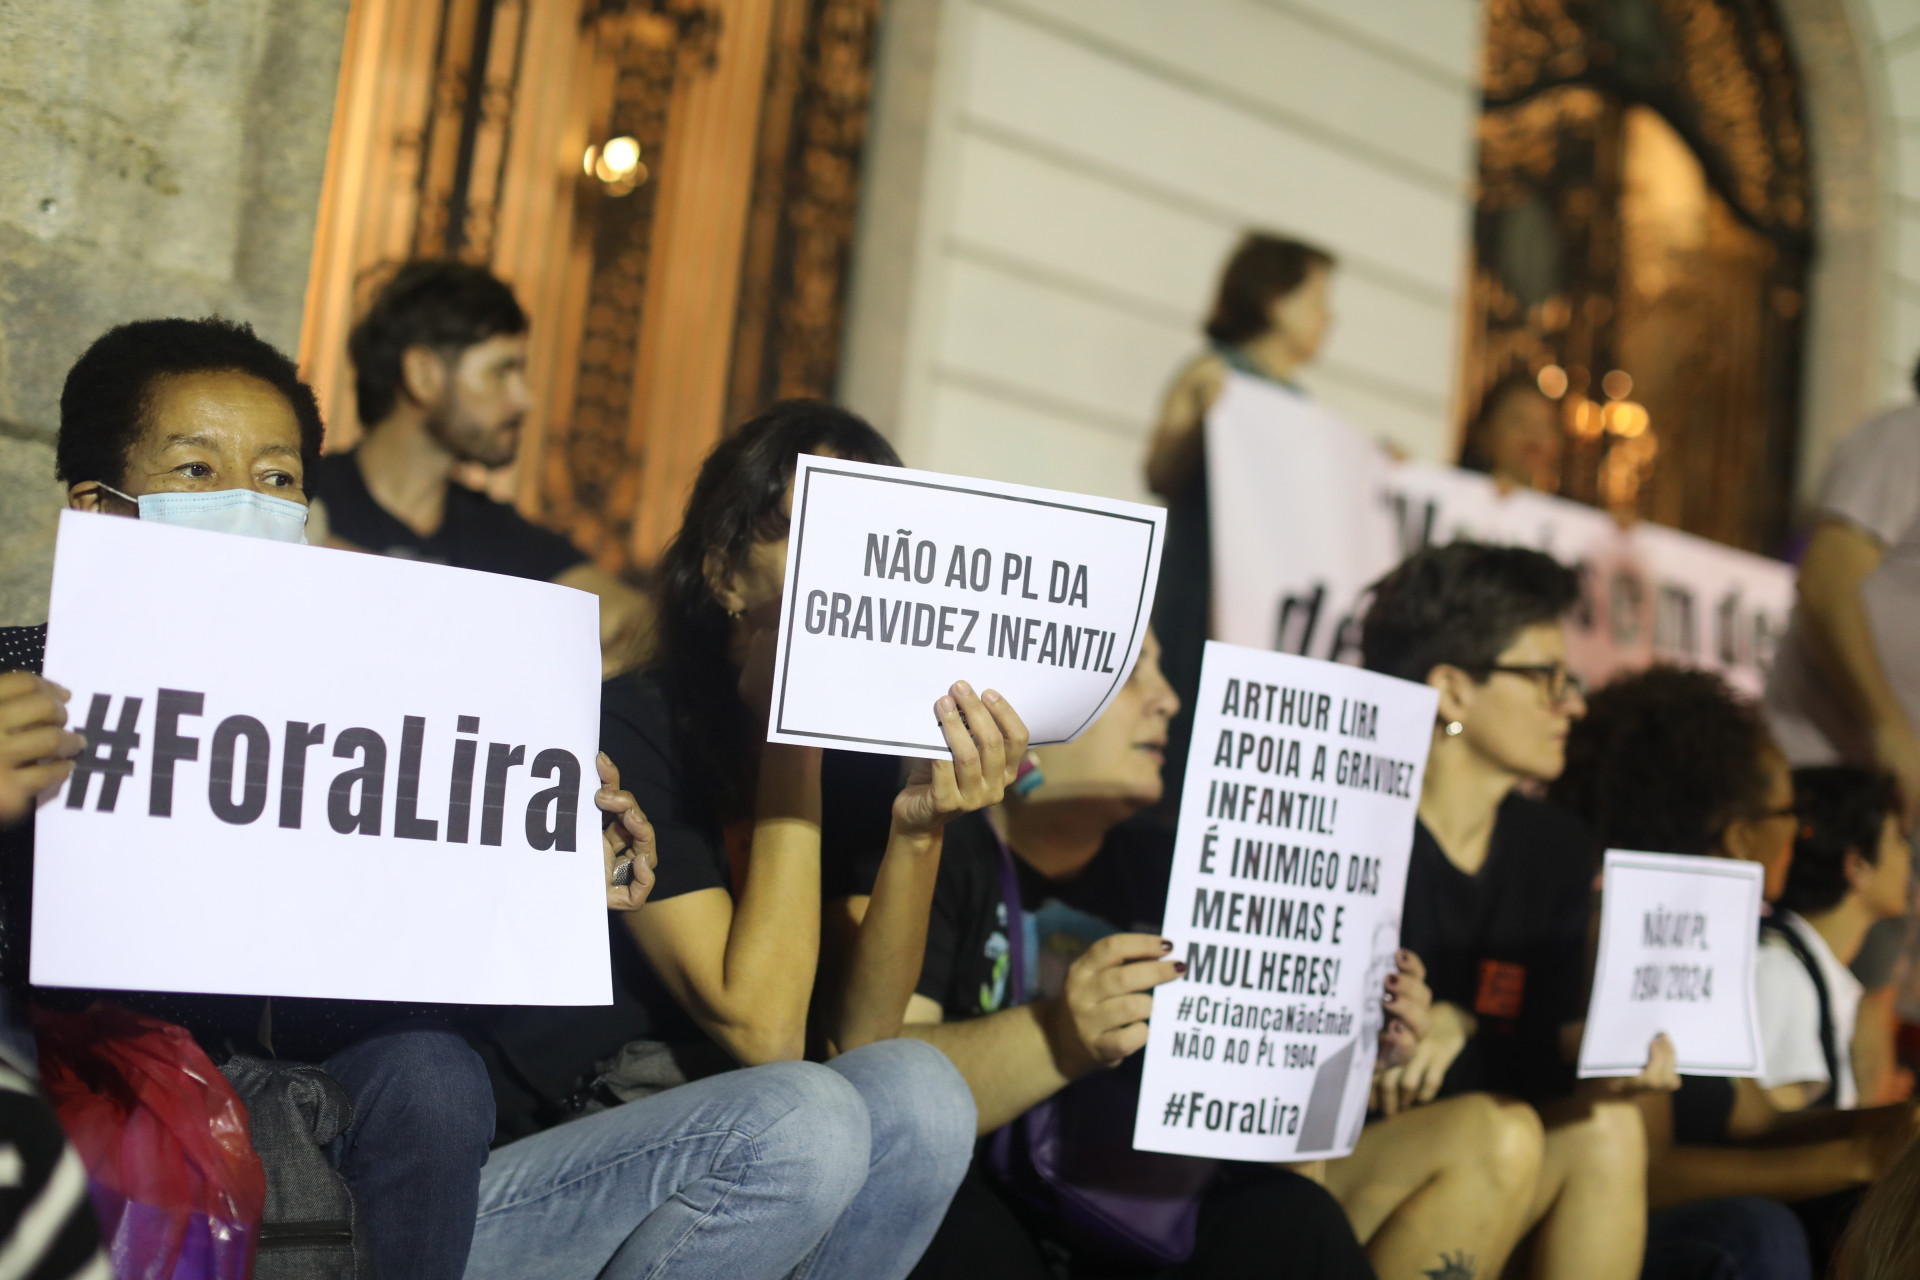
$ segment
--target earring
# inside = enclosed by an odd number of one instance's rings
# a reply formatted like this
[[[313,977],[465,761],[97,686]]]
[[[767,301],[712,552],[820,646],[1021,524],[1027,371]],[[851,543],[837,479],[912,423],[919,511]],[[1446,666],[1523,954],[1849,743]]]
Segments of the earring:
[[[1444,730],[1445,734],[1450,737],[1458,737],[1464,730],[1464,726],[1462,722],[1458,720],[1453,720],[1446,723]]]

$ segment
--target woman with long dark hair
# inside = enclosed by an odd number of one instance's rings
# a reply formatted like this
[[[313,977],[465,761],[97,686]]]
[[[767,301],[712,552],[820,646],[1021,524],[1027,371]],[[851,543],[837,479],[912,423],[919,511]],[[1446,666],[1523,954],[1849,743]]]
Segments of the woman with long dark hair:
[[[496,1152],[487,1176],[476,1259],[497,1241],[504,1254],[539,1196],[570,1210],[597,1195],[605,1213],[568,1220],[565,1241],[598,1232],[618,1247],[582,1276],[654,1275],[903,1277],[923,1253],[970,1161],[976,1111],[964,1078],[936,1048],[897,1036],[917,976],[946,822],[999,800],[1026,752],[1027,730],[1004,698],[957,683],[930,703],[953,759],[915,762],[902,785],[898,760],[765,742],[796,460],[803,452],[897,466],[894,450],[861,418],[820,402],[784,402],[758,416],[713,450],[697,478],[682,527],[660,562],[657,657],[644,671],[603,686],[602,745],[653,824],[660,865],[646,910],[614,920],[615,1005],[497,1020],[487,1045],[505,1134],[534,1133]],[[821,941],[823,845],[848,861],[883,850],[869,911],[852,925],[848,961],[812,1010]],[[709,1171],[684,1188],[685,1165],[657,1154],[708,1139],[714,1131],[739,1135],[694,1162]],[[600,1144],[587,1163],[605,1189],[583,1190],[568,1135],[591,1127]],[[665,1163],[628,1199],[620,1169]],[[811,1012],[827,1064],[803,1062]],[[622,1131],[604,1114],[566,1125],[567,1117],[611,1106],[612,1117],[633,1113]],[[634,1201],[662,1204],[634,1230]]]

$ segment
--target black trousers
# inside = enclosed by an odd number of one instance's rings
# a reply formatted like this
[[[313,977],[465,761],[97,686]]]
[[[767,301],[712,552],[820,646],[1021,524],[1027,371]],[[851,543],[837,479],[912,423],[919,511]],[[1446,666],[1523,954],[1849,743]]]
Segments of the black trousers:
[[[1028,1207],[1011,1202],[976,1162],[954,1199],[942,1225],[910,1280],[1130,1280],[1373,1280],[1374,1273],[1340,1206],[1322,1186],[1297,1174],[1255,1166],[1231,1166],[1203,1202],[1194,1254],[1186,1262],[1166,1270],[1132,1269],[1078,1256],[1049,1232],[1047,1221]]]

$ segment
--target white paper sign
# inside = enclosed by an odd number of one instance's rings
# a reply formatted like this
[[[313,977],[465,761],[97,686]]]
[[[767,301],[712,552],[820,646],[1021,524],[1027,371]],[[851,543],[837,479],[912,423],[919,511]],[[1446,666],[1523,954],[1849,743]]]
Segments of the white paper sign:
[[[1623,531],[1604,511],[1524,489],[1502,495],[1487,476],[1427,463],[1393,461],[1363,433],[1315,401],[1241,375],[1230,375],[1206,422],[1216,639],[1336,660],[1358,660],[1356,609],[1365,588],[1413,550],[1463,537],[1538,548],[1581,570],[1584,598],[1568,625],[1572,664],[1591,684],[1657,660],[1718,670],[1737,687],[1757,695],[1793,604],[1793,570],[1785,564],[1645,522]]]
[[[1206,647],[1163,930],[1188,972],[1156,990],[1133,1145],[1138,1149],[1259,1162],[1350,1153],[1364,1122],[1387,977],[1393,971],[1417,805],[1437,707],[1433,689],[1347,666],[1211,642]]]
[[[608,1004],[611,995],[596,790],[600,658],[595,598],[551,584],[401,560],[68,511],[60,517],[45,672],[74,693],[69,714],[91,740],[69,783],[38,810],[30,976],[36,984],[95,988],[472,1003]]]
[[[1593,988],[1579,1059],[1580,1077],[1634,1076],[1645,1068],[1650,1042],[1663,1031],[1672,1039],[1681,1073],[1704,1076],[1759,1076],[1762,1070],[1754,971],[1764,870],[1756,864],[1715,857],[1668,855],[1614,850],[1606,853],[1600,940]]]
[[[1149,622],[1163,539],[1164,511],[1143,505],[1003,483],[803,455],[797,467],[769,741],[934,758],[949,756],[932,706],[957,679],[1001,692],[1023,717],[1035,746],[1073,740],[1102,713],[1128,676]]]

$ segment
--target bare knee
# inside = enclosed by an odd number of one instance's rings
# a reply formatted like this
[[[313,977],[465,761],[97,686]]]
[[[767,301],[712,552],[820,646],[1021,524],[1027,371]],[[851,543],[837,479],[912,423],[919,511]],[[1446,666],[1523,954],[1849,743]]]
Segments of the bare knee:
[[[1519,1193],[1530,1193],[1538,1177],[1543,1160],[1545,1133],[1538,1113],[1529,1105],[1514,1101],[1488,1099],[1493,1104],[1489,1128],[1493,1134],[1493,1156],[1501,1185]]]
[[[1644,1181],[1647,1161],[1647,1144],[1643,1120],[1638,1107],[1626,1102],[1597,1103],[1581,1117],[1555,1130],[1556,1140],[1569,1144],[1572,1168],[1586,1174],[1626,1182]]]
[[[1544,1128],[1536,1111],[1524,1103],[1475,1093],[1456,1100],[1464,1106],[1469,1132],[1475,1136],[1475,1144],[1489,1179],[1506,1194],[1530,1195],[1539,1175],[1545,1144]]]

